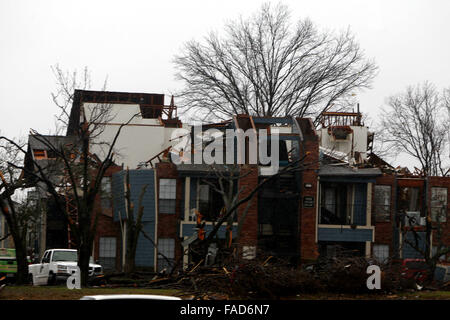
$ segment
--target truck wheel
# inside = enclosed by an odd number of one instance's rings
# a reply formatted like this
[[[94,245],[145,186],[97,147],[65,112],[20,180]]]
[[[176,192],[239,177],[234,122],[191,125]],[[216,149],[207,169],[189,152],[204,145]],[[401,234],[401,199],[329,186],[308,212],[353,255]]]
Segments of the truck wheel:
[[[50,273],[49,276],[48,281],[48,285],[55,285],[56,283],[56,275],[52,273]]]

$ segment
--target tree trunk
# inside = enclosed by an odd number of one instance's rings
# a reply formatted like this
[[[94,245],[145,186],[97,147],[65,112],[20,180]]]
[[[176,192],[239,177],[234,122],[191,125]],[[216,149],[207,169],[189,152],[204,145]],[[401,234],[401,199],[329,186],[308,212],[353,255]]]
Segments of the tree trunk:
[[[124,271],[126,275],[128,275],[132,274],[135,270],[135,255],[136,251],[131,250],[127,249],[125,257],[125,262]]]
[[[20,285],[27,284],[28,282],[28,267],[27,254],[27,250],[25,242],[25,239],[14,239],[14,243],[16,248],[17,274],[16,275],[16,284]]]
[[[139,235],[140,230],[133,225],[134,221],[132,219],[131,221],[127,221],[127,240],[126,244],[125,263],[124,270],[125,274],[129,275],[135,271],[135,259],[137,244],[137,242]]]
[[[79,252],[78,265],[80,269],[81,273],[81,286],[85,288],[88,284],[89,274],[89,264],[92,248],[90,247],[92,247],[89,241],[85,242],[83,241],[79,248]]]
[[[17,269],[16,280],[18,285],[20,285],[28,283],[28,264],[27,257],[26,234],[26,230],[22,230],[15,219],[14,220],[12,214],[8,208],[6,201],[0,198],[1,211],[5,218],[11,234],[14,244],[16,253]]]

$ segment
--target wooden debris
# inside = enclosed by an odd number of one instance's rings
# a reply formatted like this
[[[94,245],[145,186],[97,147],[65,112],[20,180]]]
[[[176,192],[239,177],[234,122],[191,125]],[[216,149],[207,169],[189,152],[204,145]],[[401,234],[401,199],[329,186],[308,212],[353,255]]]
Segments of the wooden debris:
[[[199,263],[188,272],[189,273],[191,273],[196,270],[199,265],[205,260],[203,259],[201,259]]]

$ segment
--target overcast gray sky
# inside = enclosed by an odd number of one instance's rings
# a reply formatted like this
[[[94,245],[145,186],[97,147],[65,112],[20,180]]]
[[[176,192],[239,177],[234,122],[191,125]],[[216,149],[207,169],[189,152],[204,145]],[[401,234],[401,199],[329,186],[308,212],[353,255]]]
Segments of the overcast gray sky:
[[[81,69],[87,65],[93,74],[94,89],[100,89],[104,78],[108,77],[107,89],[113,91],[150,92],[170,94],[181,86],[174,78],[173,57],[181,48],[184,42],[193,39],[199,39],[211,30],[220,31],[227,20],[250,15],[258,9],[264,1],[260,0],[196,1],[100,1],[0,0],[0,90],[1,132],[9,136],[26,135],[31,127],[45,133],[51,132],[54,127],[54,115],[57,111],[51,100],[50,94],[56,87],[50,67],[57,63],[64,69]],[[388,96],[403,91],[407,86],[428,80],[437,85],[438,89],[450,86],[450,0],[397,0],[393,1],[323,0],[306,1],[298,0],[280,1],[289,6],[294,19],[308,17],[320,27],[338,31],[350,27],[368,57],[374,58],[381,70],[371,89],[357,95],[362,111],[375,120],[379,110]]]

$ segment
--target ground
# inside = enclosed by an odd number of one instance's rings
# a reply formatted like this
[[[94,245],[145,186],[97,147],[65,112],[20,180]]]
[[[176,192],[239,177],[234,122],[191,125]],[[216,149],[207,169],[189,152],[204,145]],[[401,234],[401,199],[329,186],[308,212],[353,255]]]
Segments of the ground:
[[[0,300],[77,300],[86,295],[115,294],[149,294],[160,295],[179,296],[182,298],[189,298],[189,295],[185,295],[180,290],[164,289],[119,288],[92,288],[76,290],[77,289],[70,290],[63,286],[53,287],[14,286],[6,286],[0,293]],[[450,291],[421,291],[419,292],[414,292],[394,294],[389,295],[379,294],[352,295],[346,294],[315,294],[297,296],[289,298],[289,300],[330,300],[328,299],[339,300],[346,299],[353,300],[438,300],[450,300]]]
[[[120,294],[141,294],[164,295],[175,296],[180,293],[178,290],[154,289],[126,288],[92,288],[76,290],[78,289],[71,290],[63,286],[48,287],[26,286],[8,286],[0,291],[0,300],[78,300],[82,297],[88,295]]]

